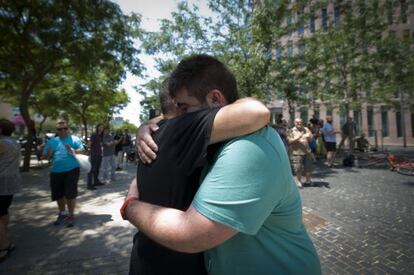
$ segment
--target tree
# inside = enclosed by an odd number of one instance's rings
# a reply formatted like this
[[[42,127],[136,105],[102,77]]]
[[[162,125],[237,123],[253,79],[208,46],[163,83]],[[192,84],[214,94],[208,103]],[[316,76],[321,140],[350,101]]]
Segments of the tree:
[[[56,75],[64,74],[65,69],[73,68],[82,73],[87,72],[97,65],[103,66],[108,62],[117,62],[123,65],[135,74],[139,74],[142,68],[137,58],[138,50],[133,46],[134,39],[140,35],[139,25],[140,19],[137,15],[127,16],[123,15],[118,5],[110,1],[82,1],[78,0],[72,1],[50,1],[44,0],[34,1],[24,0],[20,1],[2,0],[0,7],[0,27],[2,31],[0,38],[0,89],[2,97],[12,98],[19,103],[19,108],[28,128],[28,146],[24,160],[23,170],[28,170],[30,161],[30,147],[35,126],[29,112],[30,97],[37,97],[38,85]]]
[[[252,1],[240,1],[236,0],[226,1],[211,0],[207,3],[214,14],[213,18],[200,16],[197,7],[191,7],[185,2],[180,2],[176,10],[172,14],[172,20],[163,20],[160,32],[146,34],[143,45],[148,54],[157,56],[157,68],[163,77],[150,80],[147,85],[142,88],[141,92],[147,95],[142,104],[144,113],[148,112],[147,108],[152,107],[156,94],[153,89],[160,87],[160,82],[167,74],[171,72],[180,60],[190,55],[202,53],[214,55],[227,65],[235,75],[237,80],[240,94],[246,96],[256,96],[263,99],[268,99],[268,93],[274,82],[270,76],[271,58],[270,45],[263,46],[260,39],[264,37],[260,28],[253,29],[253,6]]]

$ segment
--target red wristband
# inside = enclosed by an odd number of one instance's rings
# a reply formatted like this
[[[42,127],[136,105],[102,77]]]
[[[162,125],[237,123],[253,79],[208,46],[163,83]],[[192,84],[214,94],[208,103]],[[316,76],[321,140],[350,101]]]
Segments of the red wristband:
[[[121,216],[124,220],[128,220],[126,216],[126,209],[131,201],[134,201],[139,199],[135,197],[129,197],[129,198],[125,200],[121,208],[120,207],[120,212]]]

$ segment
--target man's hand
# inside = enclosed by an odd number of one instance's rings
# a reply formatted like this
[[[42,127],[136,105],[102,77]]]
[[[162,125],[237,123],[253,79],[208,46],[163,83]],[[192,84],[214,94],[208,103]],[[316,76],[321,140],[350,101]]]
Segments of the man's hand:
[[[156,157],[156,153],[158,150],[158,146],[154,141],[152,137],[152,133],[158,130],[158,124],[151,122],[149,122],[142,125],[137,129],[136,136],[136,148],[138,152],[138,156],[143,163],[151,163]]]

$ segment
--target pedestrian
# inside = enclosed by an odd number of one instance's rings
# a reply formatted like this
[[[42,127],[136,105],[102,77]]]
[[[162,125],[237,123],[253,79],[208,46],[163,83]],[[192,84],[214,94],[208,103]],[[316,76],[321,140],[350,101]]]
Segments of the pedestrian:
[[[286,120],[285,119],[281,119],[276,125],[275,129],[279,135],[281,139],[285,146],[286,150],[288,150],[288,132],[287,125],[288,125]]]
[[[78,193],[78,183],[80,172],[79,164],[74,155],[83,152],[83,144],[79,138],[68,133],[69,129],[67,123],[64,121],[60,121],[56,124],[57,136],[49,140],[44,148],[43,154],[45,158],[52,161],[52,165],[50,175],[51,199],[57,202],[59,213],[54,225],[66,224],[67,227],[73,227],[75,220],[74,212],[76,204],[76,200]],[[67,206],[68,212],[65,211]]]
[[[318,158],[322,159],[326,159],[326,151],[324,135],[323,134],[322,129],[324,125],[324,120],[320,119],[318,122],[318,126],[317,126],[319,130],[318,133],[317,145],[316,154]]]
[[[327,158],[325,164],[328,168],[333,166],[336,155],[336,134],[340,134],[340,131],[334,129],[333,125],[332,127],[332,123],[333,121],[332,116],[327,116],[326,118],[326,122],[323,126],[321,130],[324,136],[326,151],[327,149]]]
[[[266,125],[268,121],[269,112],[264,105],[253,99],[243,99],[221,110],[217,109],[213,110],[207,109],[191,113],[175,118],[179,113],[177,107],[172,101],[166,88],[167,78],[160,92],[160,99],[163,118],[156,126],[160,128],[154,135],[154,139],[159,143],[160,151],[155,162],[148,166],[139,161],[137,173],[141,191],[140,198],[145,201],[156,204],[183,210],[188,208],[197,190],[200,176],[199,172],[205,165],[206,152],[209,141],[216,141],[236,135],[252,132]],[[143,232],[138,232],[134,240],[134,244],[131,256],[130,269],[130,274],[206,274],[203,257],[203,253],[190,254],[174,251],[160,245],[150,239]],[[237,119],[243,114],[244,120]],[[191,143],[191,150],[186,150]],[[230,125],[229,121],[234,121]]]
[[[123,155],[122,144],[123,134],[121,129],[117,129],[116,134],[115,133],[114,140],[119,142],[116,144],[115,149],[116,168],[117,172],[118,171],[122,170],[121,164],[122,164]]]
[[[354,143],[353,141],[355,136],[356,130],[356,125],[354,122],[352,117],[347,117],[347,119],[342,128],[341,136],[342,136],[341,140],[338,146],[338,150],[341,150],[344,145],[346,140],[348,140],[349,148],[352,153],[354,147]]]
[[[21,189],[21,182],[22,180],[19,168],[20,166],[20,146],[16,139],[11,136],[15,129],[14,123],[6,119],[0,119],[0,262],[4,261],[11,253],[15,249],[15,245],[10,239],[8,227],[10,217],[9,212],[9,208],[13,200],[13,196]]]
[[[289,130],[288,137],[289,145],[291,150],[293,166],[296,177],[296,183],[299,188],[301,188],[304,186],[312,186],[311,175],[313,168],[313,162],[311,153],[311,149],[309,146],[309,142],[313,136],[311,132],[307,127],[303,126],[303,120],[297,117],[294,121],[294,127]],[[302,176],[303,172],[305,174],[306,182],[302,184]]]
[[[103,132],[103,137],[102,142],[103,146],[102,169],[102,174],[103,180],[107,182],[114,181],[116,180],[115,175],[116,168],[115,151],[115,147],[119,142],[120,144],[121,140],[114,140],[110,132],[110,128],[109,126],[105,126]]]
[[[173,250],[188,253],[196,253],[205,251],[205,263],[209,274],[321,274],[320,263],[314,247],[302,222],[302,209],[300,195],[290,170],[289,160],[282,141],[275,131],[266,126],[257,132],[221,143],[212,154],[207,155],[207,172],[190,206],[186,209],[177,209],[151,204],[141,200],[138,188],[141,183],[130,185],[129,194],[123,208],[129,221],[151,239]],[[202,55],[196,55],[183,60],[171,74],[168,87],[170,94],[183,113],[190,112],[227,105],[237,99],[237,85],[234,77],[223,64],[213,57]],[[185,147],[187,153],[192,153],[192,142]],[[145,151],[141,148],[140,155]]]
[[[90,150],[90,154],[91,170],[88,174],[87,181],[87,190],[94,190],[97,188],[94,186],[98,186],[105,185],[99,179],[99,175],[102,159],[102,146],[103,128],[104,128],[103,124],[97,124],[95,130],[96,131],[92,134],[88,143],[88,146]]]
[[[121,165],[124,169],[128,161],[128,154],[130,153],[132,145],[132,139],[128,129],[126,128],[124,129],[123,138],[121,142],[122,146],[122,150]]]

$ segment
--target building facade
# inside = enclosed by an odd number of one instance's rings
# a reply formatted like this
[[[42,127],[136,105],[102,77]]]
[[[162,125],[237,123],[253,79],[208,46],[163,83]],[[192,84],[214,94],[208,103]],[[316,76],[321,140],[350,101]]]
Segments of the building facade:
[[[360,110],[351,110],[349,115],[353,118],[357,125],[357,134],[365,133],[369,138],[371,143],[380,147],[386,145],[392,145],[401,146],[405,144],[409,146],[414,146],[414,102],[408,102],[397,93],[395,100],[405,107],[396,109],[385,104],[363,104]],[[299,42],[305,37],[312,36],[315,31],[339,24],[341,19],[341,11],[335,3],[335,1],[329,0],[326,5],[313,10],[313,15],[305,19],[306,23],[301,27],[297,27],[286,35],[282,37],[280,43],[284,52],[276,49],[274,53],[276,58],[283,54],[289,55],[298,54],[303,50],[304,44]],[[393,2],[396,7],[393,14],[388,14],[389,26],[386,35],[391,35],[397,37],[405,37],[409,36],[414,38],[414,5],[408,1],[401,0]],[[332,109],[328,109],[320,100],[311,106],[296,106],[295,117],[299,117],[308,122],[312,116],[325,120],[327,115],[332,115],[334,120],[334,127],[341,130],[341,126],[346,120],[346,115],[340,108]],[[289,117],[287,101],[282,99],[277,99],[267,105],[272,113],[272,123],[274,123],[278,114],[283,114],[284,118],[291,122],[294,118]],[[288,25],[292,24],[300,18],[301,14],[297,12],[284,19],[284,24]],[[309,11],[310,5],[305,6],[304,11]]]

